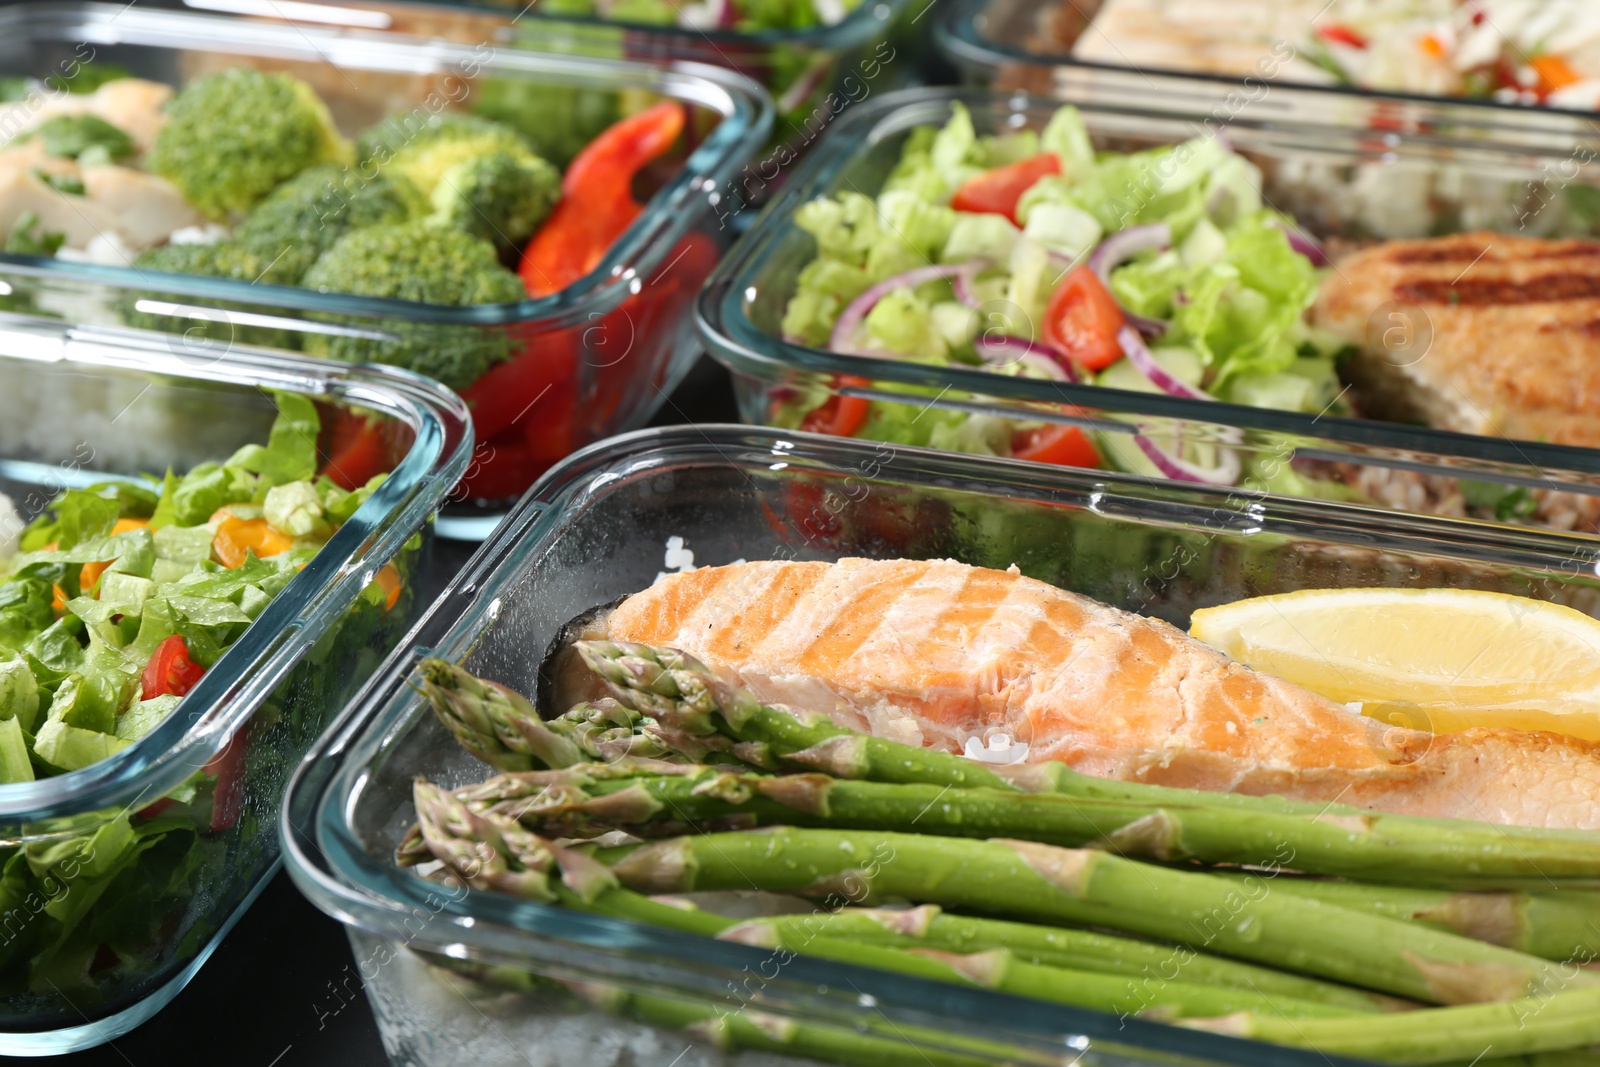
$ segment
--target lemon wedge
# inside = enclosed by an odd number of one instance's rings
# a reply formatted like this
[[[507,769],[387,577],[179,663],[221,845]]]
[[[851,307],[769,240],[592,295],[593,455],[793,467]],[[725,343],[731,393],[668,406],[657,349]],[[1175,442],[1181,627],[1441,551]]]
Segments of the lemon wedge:
[[[1476,726],[1547,730],[1600,741],[1600,621],[1568,607],[1500,593],[1453,589],[1306,590],[1239,601],[1194,612],[1189,633],[1249,667],[1277,675],[1338,702],[1360,705],[1361,713],[1399,725],[1447,734]]]

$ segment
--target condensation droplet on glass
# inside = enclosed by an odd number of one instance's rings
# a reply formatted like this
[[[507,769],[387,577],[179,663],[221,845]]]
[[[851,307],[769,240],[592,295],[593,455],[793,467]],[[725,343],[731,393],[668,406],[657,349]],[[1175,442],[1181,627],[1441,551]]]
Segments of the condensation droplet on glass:
[[[489,619],[493,620],[497,619],[502,607],[502,599],[497,597],[489,605],[486,613]]]

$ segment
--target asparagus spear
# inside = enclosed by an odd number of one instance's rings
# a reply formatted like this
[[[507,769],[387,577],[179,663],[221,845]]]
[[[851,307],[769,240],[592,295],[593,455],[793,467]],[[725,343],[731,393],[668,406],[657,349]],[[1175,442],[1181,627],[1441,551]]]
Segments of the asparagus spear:
[[[617,988],[586,985],[579,990],[593,1003],[607,1011],[651,1025],[688,1031],[711,1042],[724,1052],[765,1051],[817,1061],[862,1067],[991,1067],[1000,1061],[989,1055],[969,1055],[938,1047],[943,1042],[938,1035],[901,1030],[905,1040],[895,1041],[831,1027],[819,1026],[748,1008],[732,1012],[723,1004],[627,992]],[[1073,1062],[1064,1058],[1055,1062],[1067,1067]]]
[[[814,935],[788,936],[781,929],[744,927],[739,921],[653,901],[619,887],[612,873],[592,861],[553,846],[502,815],[474,812],[461,799],[420,780],[413,789],[422,835],[432,853],[472,886],[512,892],[519,896],[704,935],[722,936],[767,947],[954,984],[975,984],[1000,991],[1127,1016],[1157,1009],[1167,1017],[1208,1016],[1243,1011],[1270,1011],[1298,1018],[1354,1014],[1353,1008],[1186,981],[1166,981],[1153,988],[1142,988],[1122,977],[1025,963],[1004,949],[968,954],[922,950],[912,952]]]
[[[778,825],[892,830],[961,837],[1015,837],[1071,847],[1102,845],[1125,855],[1282,868],[1286,864],[1315,873],[1410,882],[1438,879],[1440,870],[1476,866],[1484,836],[1374,817],[1394,831],[1356,835],[1340,824],[1293,815],[1249,814],[1226,808],[1171,804],[1155,809],[1144,803],[998,790],[837,779],[818,774],[776,776],[741,775],[703,768],[698,773],[576,783],[556,801],[520,812],[529,828],[553,837],[591,837],[617,828],[642,837],[674,836],[685,832]],[[1455,882],[1472,881],[1475,875],[1457,875]]]
[[[574,645],[586,664],[607,683],[618,700],[689,736],[726,735],[762,745],[781,762],[818,769],[841,779],[1064,794],[1082,800],[1146,803],[1152,819],[1123,831],[1117,847],[1158,858],[1188,856],[1184,822],[1171,816],[1174,808],[1230,809],[1257,819],[1277,817],[1306,836],[1289,841],[1295,865],[1347,863],[1393,882],[1395,866],[1424,850],[1428,858],[1413,865],[1410,877],[1421,884],[1481,887],[1547,886],[1553,879],[1600,881],[1600,835],[1380,814],[1342,806],[1298,804],[1278,798],[1204,792],[1097,779],[1055,762],[999,771],[959,756],[851,732],[821,715],[763,705],[752,696],[727,684],[691,657],[667,648],[586,640]],[[1390,862],[1373,867],[1372,857],[1382,854]]]
[[[1338,1054],[1396,1063],[1425,1064],[1478,1061],[1486,1056],[1505,1057],[1561,1052],[1600,1042],[1600,987],[1593,986],[1498,1003],[1465,1005],[1397,1015],[1360,1016],[1353,1026],[1348,1020],[1288,1020],[1259,1014],[1239,1015],[1213,1020],[1181,1021],[1181,1025],[1284,1045],[1314,1049],[1323,1054]]]
[[[785,944],[801,944],[812,936],[905,948],[924,946],[964,953],[1007,948],[1021,961],[1048,966],[1123,975],[1150,991],[1173,979],[1335,1005],[1354,1011],[1390,1010],[1404,1005],[1366,991],[1199,952],[1183,946],[1131,939],[1092,931],[944,914],[936,905],[923,905],[903,910],[857,909],[776,916],[746,921],[744,928],[775,930]]]
[[[1463,1003],[1509,999],[1571,984],[1598,984],[1600,980],[1586,973],[1564,978],[1555,963],[1423,926],[1272,892],[1270,877],[1247,887],[1217,876],[1138,863],[1100,851],[1064,849],[1025,841],[977,841],[904,834],[772,828],[679,838],[594,852],[627,886],[649,893],[758,887],[862,903],[877,897],[896,897],[1041,921],[1104,926],[1183,943],[1201,949],[1430,1003]]]
[[[1348,908],[1425,924],[1549,959],[1584,964],[1600,959],[1600,893],[1571,891],[1527,892],[1459,892],[1287,877],[1275,881],[1276,890]]]

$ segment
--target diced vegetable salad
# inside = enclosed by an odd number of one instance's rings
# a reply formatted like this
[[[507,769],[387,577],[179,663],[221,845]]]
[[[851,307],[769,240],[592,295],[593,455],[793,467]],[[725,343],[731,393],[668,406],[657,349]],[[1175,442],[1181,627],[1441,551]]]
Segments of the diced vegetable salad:
[[[876,198],[849,191],[802,205],[794,219],[817,243],[817,258],[803,269],[781,324],[786,339],[847,354],[986,369],[998,374],[1073,382],[1315,413],[1332,410],[1340,393],[1334,363],[1341,347],[1308,325],[1303,315],[1315,297],[1323,255],[1286,217],[1263,203],[1259,168],[1215,137],[1132,153],[1096,152],[1076,108],[1061,107],[1043,129],[979,137],[960,103],[943,129],[916,128]],[[1079,466],[1109,466],[1188,480],[1230,484],[1255,477],[1229,448],[1148,434],[1089,435],[1076,428],[835,396],[823,385],[776,402],[774,421],[806,430]]]
[[[118,481],[66,491],[26,529],[0,583],[0,774],[8,784],[75,771],[131,745],[161,722],[381,481],[383,474],[346,489],[367,448],[356,444],[363,428],[334,426],[330,438],[309,399],[284,393],[267,443],[247,445],[225,460],[148,482]],[[188,915],[189,902],[228,884],[228,873],[255,865],[276,831],[261,805],[274,804],[286,772],[358,670],[344,649],[368,656],[387,625],[403,625],[410,548],[381,570],[337,628],[209,762],[167,795],[143,797],[123,810],[89,813],[29,827],[38,840],[0,850],[0,909],[9,935],[0,942],[0,995],[65,995],[77,1006],[96,1005],[162,967],[190,956],[225,912],[205,903]],[[319,434],[327,460],[319,474]]]
[[[309,399],[284,393],[268,445],[247,445],[223,463],[206,463],[180,477],[168,471],[158,492],[126,480],[67,491],[28,527],[0,585],[0,700],[0,784],[75,771],[129,746],[157,725],[384,478],[381,473],[352,491],[317,473],[319,418]],[[382,575],[378,591],[385,600],[400,593],[399,575]],[[176,799],[194,800],[203,775],[188,784]]]

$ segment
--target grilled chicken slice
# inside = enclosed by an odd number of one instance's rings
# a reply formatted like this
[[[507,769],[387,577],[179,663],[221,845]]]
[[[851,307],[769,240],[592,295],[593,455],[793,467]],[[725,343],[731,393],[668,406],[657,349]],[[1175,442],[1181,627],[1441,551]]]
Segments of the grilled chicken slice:
[[[1368,411],[1390,417],[1419,419],[1435,427],[1471,433],[1593,447],[1600,444],[1600,241],[1541,239],[1481,232],[1442,238],[1386,242],[1341,258],[1324,282],[1312,313],[1313,321],[1359,349],[1349,371]]]
[[[1388,727],[1275,677],[1250,670],[1163,622],[1123,611],[1021,575],[945,561],[843,560],[839,562],[752,562],[673,575],[582,623],[569,637],[600,637],[678,647],[769,701],[826,712],[843,725],[902,741],[961,752],[967,739],[1002,731],[1029,744],[1029,761],[1060,760],[1095,776],[1185,787],[1357,804],[1378,810],[1538,826],[1600,828],[1600,746],[1552,734],[1487,728],[1443,736]]]

